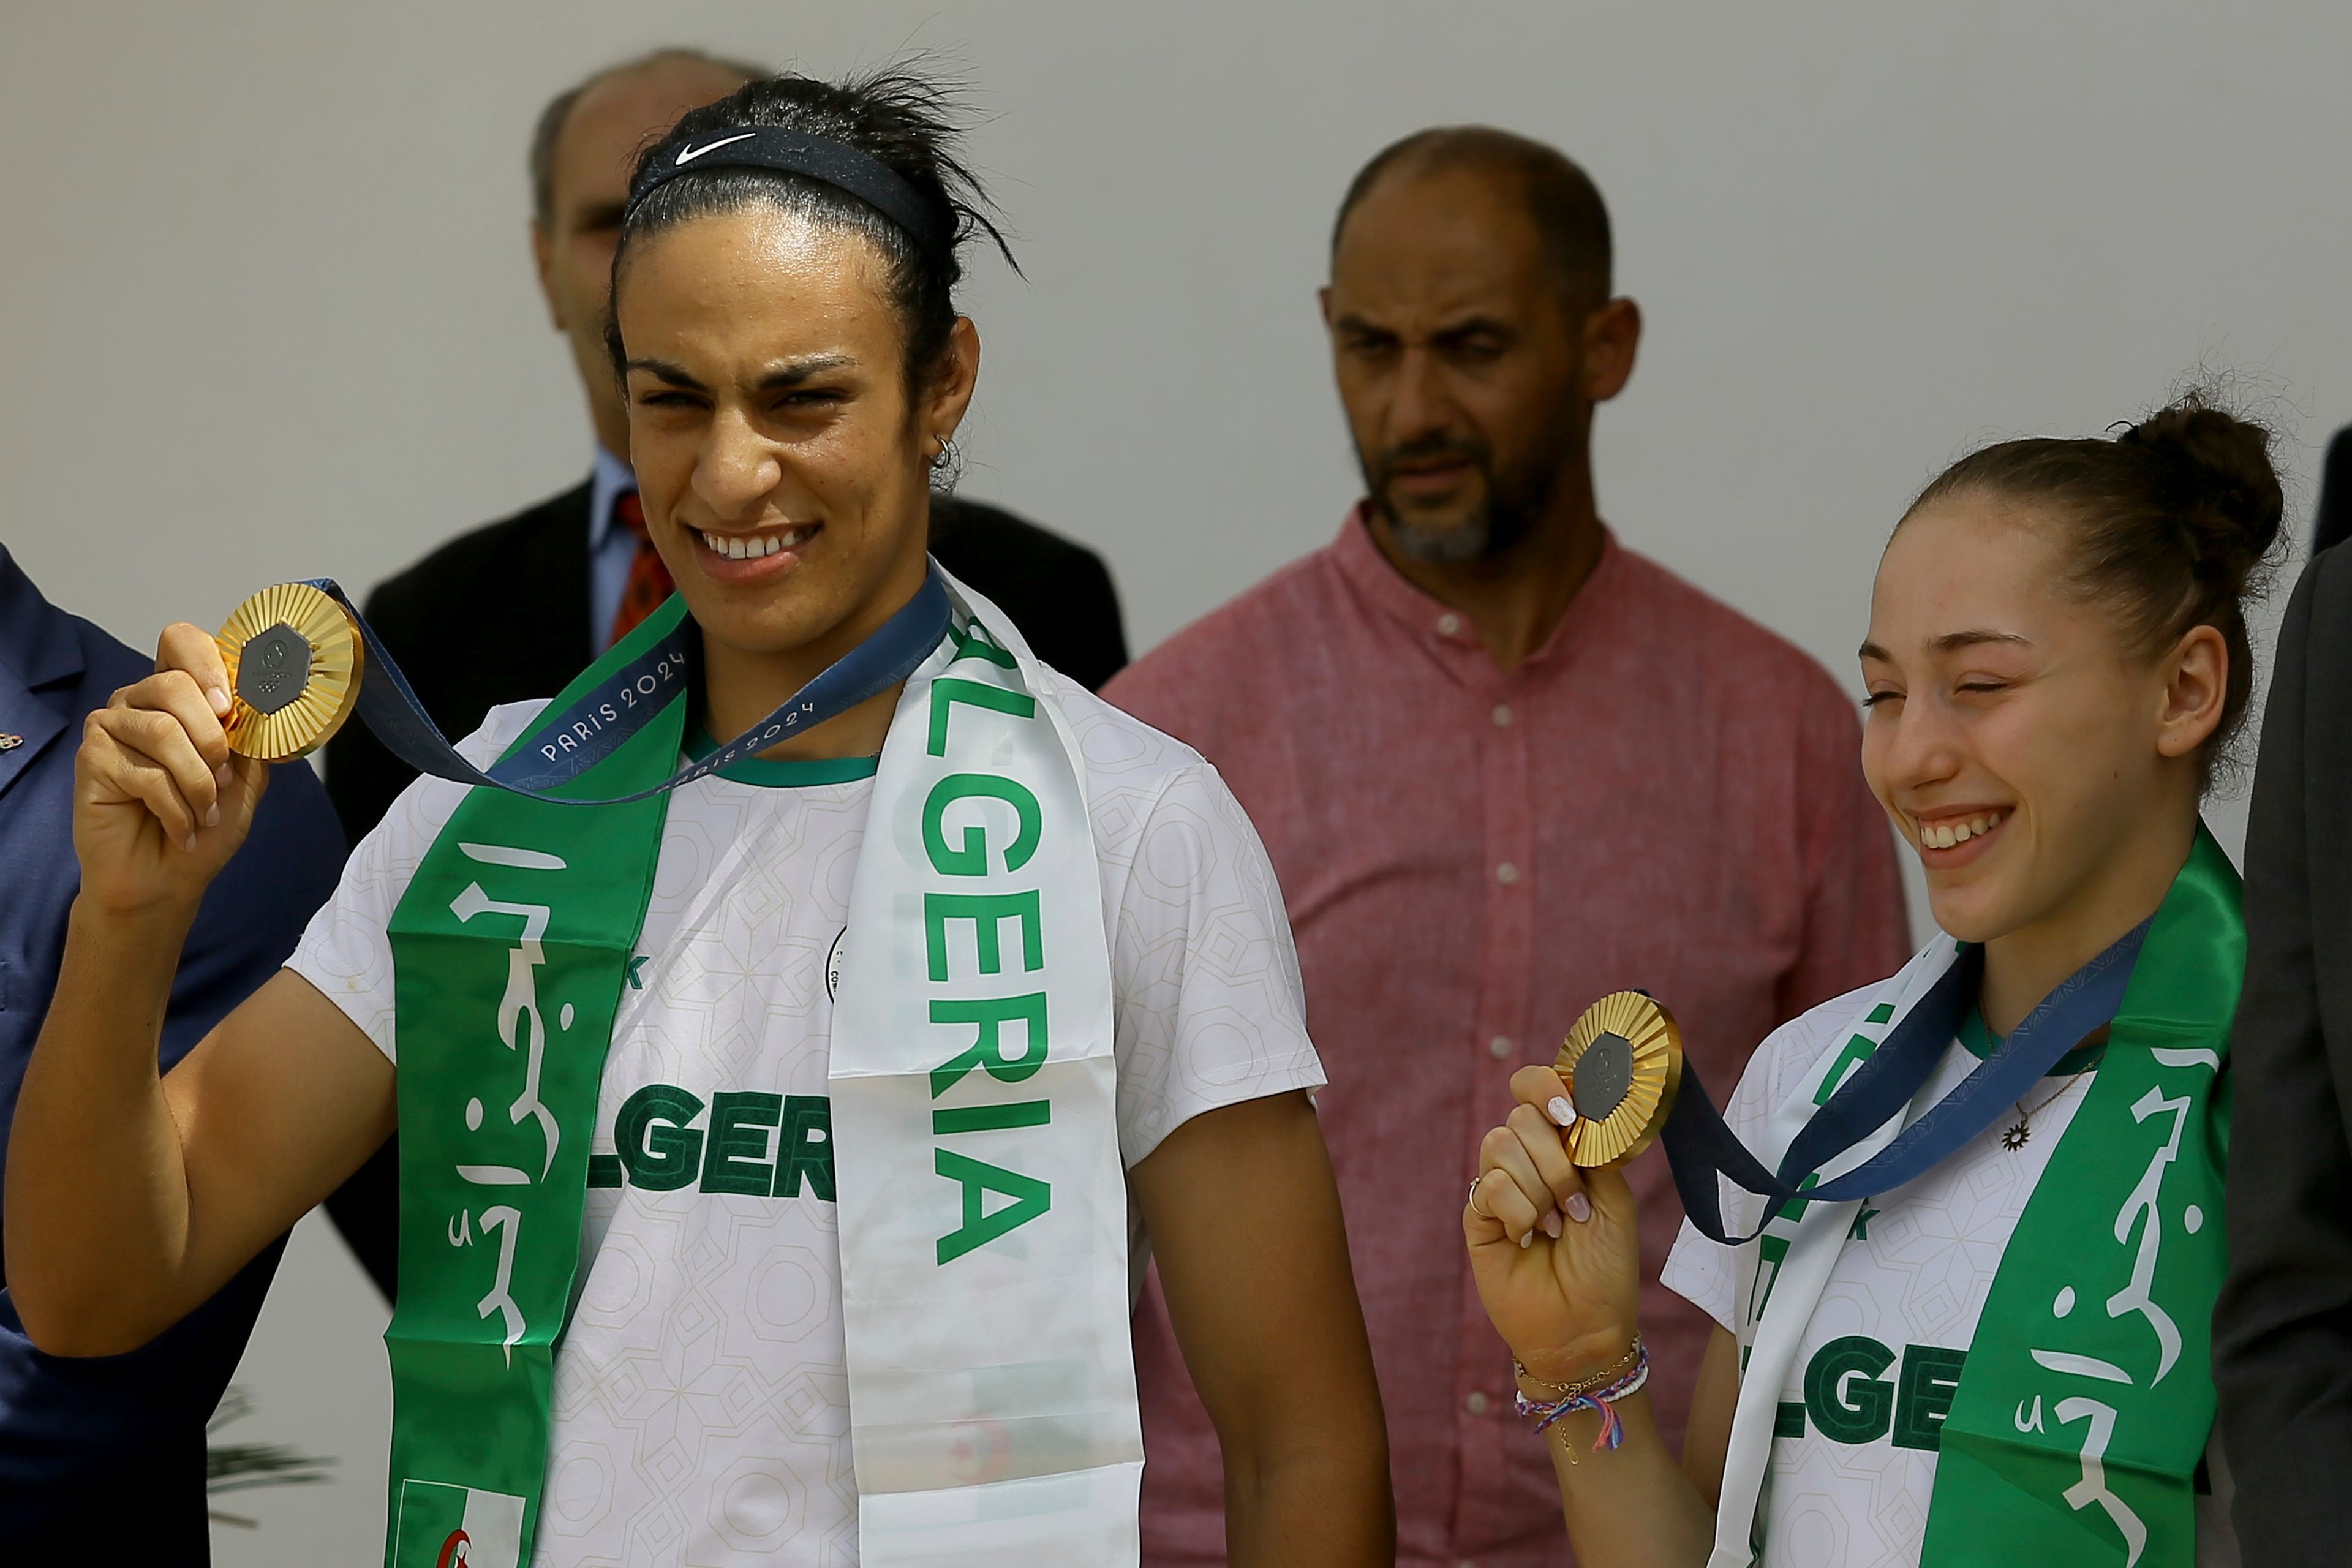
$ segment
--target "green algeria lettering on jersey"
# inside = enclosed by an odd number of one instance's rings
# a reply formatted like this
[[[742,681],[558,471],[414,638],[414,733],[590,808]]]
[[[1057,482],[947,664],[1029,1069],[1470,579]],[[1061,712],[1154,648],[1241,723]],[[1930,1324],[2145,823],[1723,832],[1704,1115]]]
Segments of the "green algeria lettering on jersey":
[[[1800,1437],[1811,1426],[1831,1441],[1854,1447],[1887,1438],[1896,1447],[1930,1451],[1939,1448],[1941,1429],[1951,1405],[1967,1357],[1963,1350],[1920,1344],[1905,1345],[1900,1354],[1873,1337],[1849,1334],[1820,1346],[1807,1365],[1803,1382],[1804,1400],[1780,1403],[1774,1437]]]
[[[702,1193],[835,1201],[835,1173],[829,1098],[755,1091],[716,1091],[706,1100],[678,1086],[656,1083],[638,1088],[623,1102],[614,1120],[615,1153],[590,1156],[587,1181],[589,1188],[633,1187],[656,1193],[692,1187]]]

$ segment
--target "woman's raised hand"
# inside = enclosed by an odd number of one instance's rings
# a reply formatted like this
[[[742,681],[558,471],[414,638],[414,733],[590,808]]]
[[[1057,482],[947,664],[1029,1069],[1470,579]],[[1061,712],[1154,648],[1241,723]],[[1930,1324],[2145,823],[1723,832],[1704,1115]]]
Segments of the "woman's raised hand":
[[[1560,1132],[1575,1120],[1567,1086],[1549,1067],[1530,1066],[1515,1072],[1510,1084],[1518,1104],[1481,1142],[1479,1177],[1464,1213],[1464,1226],[1478,1291],[1490,1320],[1531,1374],[1547,1382],[1566,1384],[1599,1373],[1622,1359],[1637,1331],[1639,1252],[1635,1200],[1621,1172],[1580,1169],[1570,1161]]]
[[[268,764],[230,752],[223,722],[230,708],[226,669],[213,635],[181,622],[163,632],[154,675],[115,692],[108,705],[88,716],[78,758],[72,834],[82,873],[82,897],[118,915],[175,910],[192,914],[205,889],[243,841],[268,778]]]

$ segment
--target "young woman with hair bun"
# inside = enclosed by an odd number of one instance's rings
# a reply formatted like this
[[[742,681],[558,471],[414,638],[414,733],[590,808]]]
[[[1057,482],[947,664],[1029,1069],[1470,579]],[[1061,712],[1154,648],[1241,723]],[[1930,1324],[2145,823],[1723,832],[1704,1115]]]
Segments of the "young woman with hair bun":
[[[1953,464],[1908,509],[1882,555],[1860,659],[1867,713],[1862,762],[1873,790],[1923,868],[1939,934],[1896,976],[1822,1005],[1775,1032],[1753,1056],[1722,1121],[1770,1177],[1762,1194],[1725,1180],[1679,1113],[1666,1136],[1693,1212],[1662,1278],[1717,1320],[1680,1462],[1664,1447],[1643,1396],[1633,1198],[1618,1171],[1576,1168],[1563,1147],[1573,1091],[1549,1066],[1519,1069],[1509,1119],[1486,1135],[1463,1224],[1485,1308],[1517,1361],[1524,1407],[1545,1424],[1570,1531],[1585,1568],[2012,1564],[2179,1568],[2235,1562],[2210,1369],[2209,1322],[2225,1264],[2221,1200],[2229,1104],[2223,1071],[2245,951],[2237,874],[2200,820],[2200,804],[2242,720],[2253,678],[2243,607],[2262,588],[2283,508],[2265,430],[2191,396],[2106,439],[2026,439],[1990,446]]]

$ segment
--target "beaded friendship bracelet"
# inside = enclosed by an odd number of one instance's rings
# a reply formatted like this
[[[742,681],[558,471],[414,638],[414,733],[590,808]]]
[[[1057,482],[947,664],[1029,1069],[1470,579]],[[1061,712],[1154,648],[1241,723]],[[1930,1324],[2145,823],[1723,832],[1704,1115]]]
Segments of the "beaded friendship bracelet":
[[[1543,1432],[1570,1414],[1585,1408],[1598,1411],[1602,1418],[1601,1431],[1591,1451],[1616,1450],[1623,1441],[1623,1424],[1613,1407],[1614,1404],[1645,1387],[1650,1367],[1644,1342],[1637,1336],[1631,1351],[1617,1364],[1595,1377],[1567,1385],[1547,1384],[1528,1374],[1515,1359],[1515,1372],[1527,1380],[1558,1391],[1560,1396],[1549,1403],[1530,1399],[1523,1390],[1516,1395],[1516,1408],[1520,1415],[1536,1419],[1535,1431]]]

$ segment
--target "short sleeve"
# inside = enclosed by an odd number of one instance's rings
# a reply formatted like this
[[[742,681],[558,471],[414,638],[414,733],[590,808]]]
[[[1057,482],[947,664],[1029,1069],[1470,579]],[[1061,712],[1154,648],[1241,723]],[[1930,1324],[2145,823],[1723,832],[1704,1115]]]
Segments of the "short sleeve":
[[[1737,1296],[1737,1251],[1705,1237],[1685,1217],[1681,1223],[1678,1235],[1660,1274],[1660,1282],[1700,1309],[1726,1331],[1738,1331],[1734,1317]]]
[[[1169,773],[1124,850],[1132,851],[1113,906],[1112,955],[1119,1132],[1123,1160],[1131,1169],[1175,1128],[1208,1110],[1324,1084],[1322,1067],[1308,1037],[1299,966],[1276,874],[1252,823],[1213,767],[1197,760]]]
[[[468,785],[422,775],[408,785],[350,856],[332,897],[311,919],[286,967],[303,977],[349,1016],[388,1058],[395,1059],[394,967],[388,923],[425,854],[468,792]],[[532,701],[493,709],[481,728],[456,747],[475,766],[487,766],[544,706]]]

